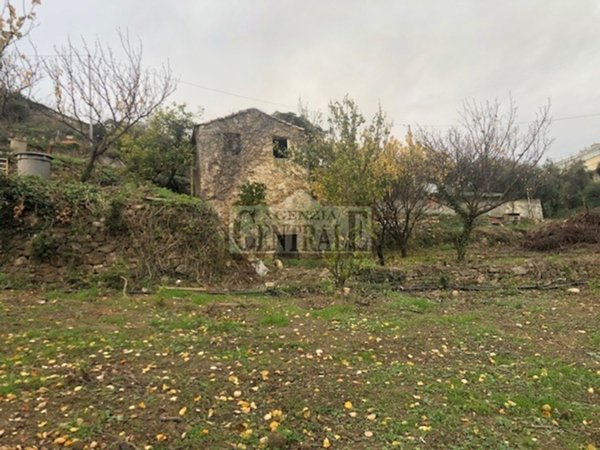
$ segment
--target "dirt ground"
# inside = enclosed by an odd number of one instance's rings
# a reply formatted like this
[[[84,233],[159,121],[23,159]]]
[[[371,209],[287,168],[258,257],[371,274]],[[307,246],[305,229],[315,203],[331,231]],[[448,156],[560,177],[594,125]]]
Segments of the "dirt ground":
[[[94,289],[67,292],[58,290],[0,291],[0,448],[221,449],[277,448],[282,449],[472,449],[487,448],[600,449],[600,291],[597,249],[587,248],[560,255],[499,253],[481,254],[465,267],[454,266],[446,255],[426,255],[392,263],[408,274],[404,285],[352,284],[350,295],[343,296],[329,285],[318,262],[288,262],[283,272],[272,271],[268,279],[281,287],[294,286],[295,290],[256,292],[218,294],[166,288],[149,295],[106,294]]]

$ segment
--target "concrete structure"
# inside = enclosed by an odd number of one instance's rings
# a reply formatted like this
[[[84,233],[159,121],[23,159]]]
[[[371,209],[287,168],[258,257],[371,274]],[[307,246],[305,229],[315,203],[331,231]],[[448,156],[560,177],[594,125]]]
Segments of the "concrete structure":
[[[517,221],[522,219],[526,219],[536,221],[540,221],[544,219],[542,205],[540,199],[522,199],[510,202],[509,202],[494,209],[488,213],[488,216],[495,218],[499,218],[510,221]]]
[[[592,171],[596,171],[600,164],[600,143],[596,143],[574,155],[557,162],[557,166],[563,169],[568,167],[574,163],[582,161],[587,170]]]
[[[31,152],[24,152],[22,153],[17,153],[17,173],[21,176],[37,176],[47,180],[50,179],[51,165],[53,157],[45,153]]]
[[[501,222],[519,221],[524,219],[536,221],[541,221],[544,219],[542,205],[540,199],[521,199],[509,202],[495,208],[486,214],[491,219],[496,223]],[[432,202],[427,209],[428,213],[434,215],[455,215],[455,212],[449,207]]]

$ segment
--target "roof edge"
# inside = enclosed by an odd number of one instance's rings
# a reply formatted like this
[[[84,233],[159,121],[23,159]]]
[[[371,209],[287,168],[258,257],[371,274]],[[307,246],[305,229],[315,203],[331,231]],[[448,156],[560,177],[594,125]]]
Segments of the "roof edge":
[[[203,127],[221,121],[230,119],[236,116],[253,112],[257,112],[275,121],[297,129],[302,131],[306,131],[306,129],[296,125],[273,116],[257,108],[250,108],[242,110],[204,122],[195,125],[194,128]]]

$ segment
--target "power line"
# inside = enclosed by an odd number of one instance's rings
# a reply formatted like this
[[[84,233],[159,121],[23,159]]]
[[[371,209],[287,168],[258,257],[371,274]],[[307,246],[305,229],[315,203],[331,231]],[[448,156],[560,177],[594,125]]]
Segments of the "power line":
[[[286,107],[287,108],[296,108],[288,104],[267,100],[257,98],[234,93],[219,89],[205,86],[182,80],[180,80],[180,83],[196,87],[202,89],[227,95],[240,98],[263,103]]]
[[[294,109],[298,105],[292,105],[280,102],[273,101],[245,95],[232,92],[217,88],[202,85],[188,81],[180,80],[179,83],[195,87],[200,89],[234,97],[266,104]],[[552,122],[575,120],[600,116],[600,112],[592,113],[577,115],[552,118]],[[419,124],[419,126],[433,128],[450,128],[457,125],[455,124]],[[62,56],[59,54],[23,54],[23,56],[40,58],[41,59]],[[521,124],[526,124],[533,123],[535,120],[518,122]],[[311,112],[321,112],[315,110]]]

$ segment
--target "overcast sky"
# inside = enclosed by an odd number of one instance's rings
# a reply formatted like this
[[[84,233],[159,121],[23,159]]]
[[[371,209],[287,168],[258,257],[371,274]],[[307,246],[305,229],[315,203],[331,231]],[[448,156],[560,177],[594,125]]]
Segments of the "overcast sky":
[[[54,45],[63,44],[69,36],[115,42],[119,26],[142,40],[147,64],[156,66],[167,60],[181,82],[172,100],[204,109],[204,120],[254,106],[271,113],[276,110],[295,110],[300,97],[311,109],[325,110],[330,99],[338,99],[349,93],[369,115],[380,103],[395,124],[395,133],[403,138],[406,124],[445,125],[457,122],[457,113],[465,98],[506,100],[510,92],[519,107],[519,120],[531,120],[538,106],[550,99],[554,121],[551,130],[555,142],[549,155],[555,160],[600,141],[600,0],[456,0],[195,0],[44,0],[38,11],[39,25],[31,35],[40,53],[51,53]],[[214,91],[224,91],[255,99],[251,100]],[[574,116],[595,115],[590,117],[565,120]]]

